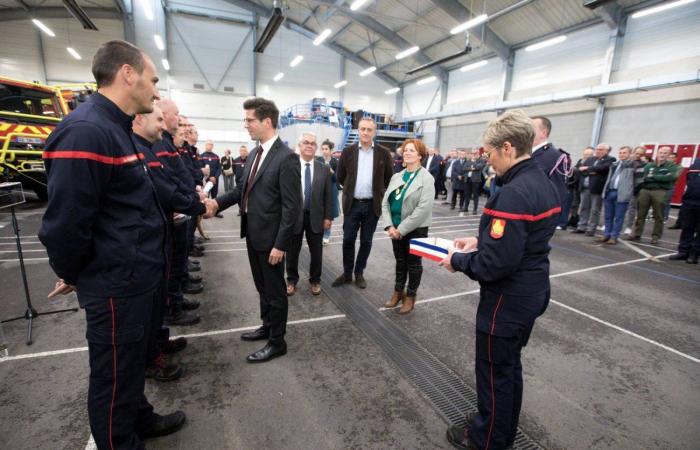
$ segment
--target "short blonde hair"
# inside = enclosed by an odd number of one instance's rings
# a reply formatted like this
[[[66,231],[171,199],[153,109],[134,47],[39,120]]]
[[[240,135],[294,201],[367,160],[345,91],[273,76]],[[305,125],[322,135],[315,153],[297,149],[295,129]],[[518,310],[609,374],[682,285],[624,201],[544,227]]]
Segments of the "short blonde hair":
[[[482,139],[485,144],[494,147],[499,148],[503,146],[505,142],[509,142],[516,150],[516,158],[531,153],[535,133],[532,121],[520,108],[515,110],[507,111],[503,114],[490,122],[482,135]]]

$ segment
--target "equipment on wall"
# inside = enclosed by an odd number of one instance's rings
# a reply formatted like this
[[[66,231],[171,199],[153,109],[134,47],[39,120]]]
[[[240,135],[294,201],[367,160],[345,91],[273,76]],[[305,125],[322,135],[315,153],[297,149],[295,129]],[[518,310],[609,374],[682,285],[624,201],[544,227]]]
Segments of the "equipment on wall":
[[[265,49],[269,44],[276,33],[284,21],[285,17],[281,8],[275,6],[272,15],[255,46],[254,52],[259,53],[263,53]]]
[[[62,0],[65,7],[74,17],[74,18],[80,22],[84,29],[98,31],[98,29],[92,21],[84,10],[77,4],[76,0]]]

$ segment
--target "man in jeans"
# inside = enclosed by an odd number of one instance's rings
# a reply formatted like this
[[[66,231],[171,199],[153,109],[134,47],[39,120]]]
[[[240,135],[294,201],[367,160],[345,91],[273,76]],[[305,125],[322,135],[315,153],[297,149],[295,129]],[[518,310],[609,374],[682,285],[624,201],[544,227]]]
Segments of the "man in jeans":
[[[343,232],[343,264],[344,272],[332,283],[333,287],[352,282],[352,275],[355,274],[355,282],[358,287],[363,289],[367,286],[363,274],[371,250],[373,237],[382,209],[382,200],[387,187],[393,175],[393,166],[390,150],[373,142],[376,132],[376,123],[372,118],[364,117],[358,123],[359,142],[345,149],[341,155],[338,166],[337,175],[338,183],[343,186],[342,206],[344,215]],[[355,261],[355,242],[360,231],[360,247]]]
[[[630,158],[631,148],[627,146],[622,146],[619,151],[619,160],[612,165],[603,191],[605,218],[605,227],[604,236],[597,239],[598,242],[610,245],[615,245],[621,233],[626,213],[629,203],[633,197],[634,185],[634,176],[635,170],[641,163]]]
[[[651,243],[656,245],[659,241],[663,232],[663,216],[667,193],[670,188],[675,182],[678,175],[677,166],[668,160],[671,152],[670,147],[664,146],[658,149],[656,162],[648,163],[644,168],[643,182],[638,201],[638,210],[634,233],[625,239],[632,241],[640,241],[644,228],[647,215],[650,207],[652,208],[654,220]]]
[[[610,167],[615,160],[615,157],[608,156],[611,148],[608,144],[600,143],[596,147],[594,156],[587,159],[579,169],[583,178],[581,194],[581,203],[579,215],[580,217],[577,229],[572,233],[586,234],[586,236],[594,236],[599,222],[602,205],[602,194],[605,183]]]

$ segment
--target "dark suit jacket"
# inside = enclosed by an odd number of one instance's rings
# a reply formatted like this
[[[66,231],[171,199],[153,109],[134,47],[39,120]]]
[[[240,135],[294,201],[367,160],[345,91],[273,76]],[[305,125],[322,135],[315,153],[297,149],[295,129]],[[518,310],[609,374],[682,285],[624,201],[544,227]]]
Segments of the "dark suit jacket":
[[[462,167],[465,182],[478,183],[482,183],[482,172],[486,164],[483,160],[479,159],[473,160],[467,159]],[[469,176],[469,172],[471,172],[471,176]]]
[[[616,158],[606,155],[596,163],[597,159],[595,156],[591,157],[584,161],[583,166],[588,166],[588,170],[582,171],[582,177],[589,176],[589,189],[592,194],[602,195],[603,189],[611,166],[616,160]]]
[[[546,145],[536,150],[531,156],[545,172],[556,187],[562,201],[565,199],[567,192],[567,185],[566,178],[564,174],[564,167],[570,166],[571,161],[568,153],[555,147],[552,143],[547,143]],[[564,159],[560,162],[563,155]],[[561,163],[565,160],[566,164]]]
[[[373,201],[373,209],[377,217],[381,217],[382,209],[382,200],[387,187],[393,175],[393,165],[390,151],[386,148],[380,145],[375,143],[374,148],[373,171],[372,181]],[[343,192],[342,205],[344,214],[349,214],[351,209],[354,198],[354,193],[358,167],[359,143],[356,143],[346,149],[342,152],[338,166],[337,175],[338,183],[343,186]]]
[[[311,191],[310,216],[310,222],[311,228],[314,233],[322,233],[324,230],[323,225],[324,219],[333,220],[333,211],[332,176],[329,166],[324,163],[314,159],[313,175]],[[304,210],[302,206],[299,211],[299,216],[297,224],[293,234],[301,234],[303,229],[303,218]],[[302,205],[303,203],[303,194],[302,196]]]
[[[460,159],[456,159],[452,166],[451,176],[452,182],[452,190],[464,190],[465,183],[463,169],[467,159],[463,163]]]
[[[431,161],[430,167],[427,168],[430,174],[437,180],[440,174],[440,170],[441,164],[443,159],[441,155],[436,154]],[[426,167],[426,165],[430,156],[425,157],[422,162],[423,167]]]
[[[301,187],[299,157],[278,138],[259,167],[254,181],[248,179],[258,152],[263,150],[259,147],[247,157],[241,183],[228,193],[218,196],[216,200],[221,211],[241,201],[249,183],[253,183],[248,197],[247,213],[241,214],[241,238],[247,238],[256,251],[265,252],[275,248],[286,252],[289,240],[297,226],[299,216],[298,212],[303,209]]]

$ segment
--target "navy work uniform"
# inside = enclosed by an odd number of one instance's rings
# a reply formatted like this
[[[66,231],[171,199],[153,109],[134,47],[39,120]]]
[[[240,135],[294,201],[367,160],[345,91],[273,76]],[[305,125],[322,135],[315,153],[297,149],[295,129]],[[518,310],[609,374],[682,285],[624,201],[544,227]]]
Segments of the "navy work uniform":
[[[209,165],[210,171],[209,177],[215,178],[216,180],[210,192],[212,198],[216,198],[218,191],[219,178],[221,174],[221,166],[219,156],[210,151],[206,151],[199,156],[199,160],[203,166]]]
[[[51,267],[67,284],[76,285],[79,304],[86,312],[90,370],[88,398],[88,411],[91,431],[99,449],[144,449],[140,436],[152,426],[155,415],[144,394],[145,371],[153,321],[152,307],[160,301],[165,269],[166,220],[157,198],[151,177],[132,140],[132,119],[102,94],[95,93],[60,123],[48,138],[43,156],[48,177],[48,204],[38,237],[46,247]]]
[[[687,175],[687,179],[686,190],[683,196],[681,208],[679,214],[679,219],[681,227],[681,233],[678,248],[678,253],[682,255],[687,255],[687,262],[692,263],[696,263],[700,257],[700,158],[696,158],[693,163],[689,168]]]
[[[513,166],[502,177],[503,186],[486,203],[480,223],[477,251],[470,253],[454,253],[451,260],[452,267],[480,283],[480,299],[476,319],[476,360],[475,365],[478,400],[478,413],[468,426],[468,439],[480,449],[501,449],[513,444],[517,428],[523,390],[520,354],[522,347],[526,345],[536,318],[544,312],[548,304],[550,294],[549,271],[549,241],[555,230],[560,209],[557,191],[534,159],[526,159]]]

